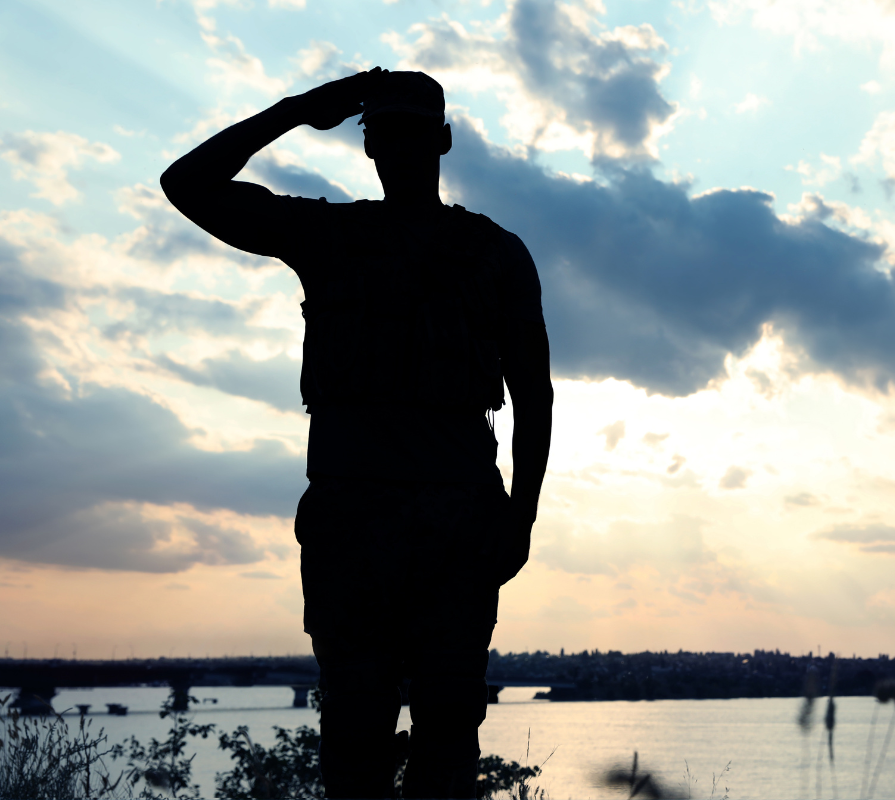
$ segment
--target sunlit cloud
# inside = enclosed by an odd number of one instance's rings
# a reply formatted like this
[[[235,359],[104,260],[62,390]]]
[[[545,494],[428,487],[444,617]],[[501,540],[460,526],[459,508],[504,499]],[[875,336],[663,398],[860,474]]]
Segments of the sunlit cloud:
[[[851,42],[877,41],[883,44],[880,64],[887,69],[895,68],[895,21],[888,0],[779,0],[709,0],[707,5],[715,19],[723,24],[735,24],[745,19],[750,21],[757,28],[793,38],[796,52],[817,50],[823,46],[824,40],[843,40]]]
[[[476,93],[493,91],[507,110],[501,120],[511,138],[531,147],[546,151],[580,148],[591,160],[600,157],[642,159],[657,158],[657,139],[668,130],[677,108],[663,97],[658,87],[668,68],[654,59],[667,51],[667,45],[650,25],[625,26],[592,34],[591,28],[597,25],[601,7],[590,4],[533,3],[528,0],[514,0],[494,30],[470,30],[448,17],[410,27],[412,41],[392,31],[384,39],[401,58],[401,68],[421,69],[442,80],[448,90],[462,89]]]
[[[44,133],[27,130],[21,133],[8,133],[0,137],[0,156],[13,165],[13,179],[30,181],[38,189],[32,196],[44,199],[57,206],[79,198],[82,193],[68,181],[69,170],[82,168],[89,159],[102,164],[114,163],[120,159],[120,154],[109,145],[101,142],[91,142],[83,137],[71,132]]]
[[[820,153],[821,167],[813,167],[808,161],[800,160],[797,166],[787,165],[785,169],[797,172],[802,177],[802,184],[807,185],[823,186],[828,183],[839,178],[842,172],[841,159],[837,156],[830,156]]]
[[[881,164],[888,178],[895,179],[895,111],[891,112],[881,112],[876,118],[872,127],[865,135],[860,145],[859,152],[851,159],[854,163],[866,165]]]

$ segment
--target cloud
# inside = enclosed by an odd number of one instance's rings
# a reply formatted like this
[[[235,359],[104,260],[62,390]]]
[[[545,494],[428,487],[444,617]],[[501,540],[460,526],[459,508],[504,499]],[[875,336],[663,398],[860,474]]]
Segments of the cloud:
[[[269,7],[274,8],[281,8],[295,10],[303,10],[306,6],[306,0],[268,0]]]
[[[737,466],[730,466],[719,482],[719,487],[727,490],[744,488],[748,479],[752,473],[750,470]]]
[[[874,80],[869,81],[860,85],[860,89],[865,92],[872,95],[878,94],[882,88],[878,81]]]
[[[144,130],[136,131],[127,129],[118,124],[113,124],[113,131],[117,134],[129,138],[138,137],[142,137],[146,135],[146,131]]]
[[[761,106],[766,104],[769,102],[766,98],[758,96],[753,93],[748,93],[741,102],[734,104],[734,110],[739,114],[747,113],[757,111]]]
[[[789,505],[802,507],[811,507],[819,505],[820,503],[819,499],[814,495],[812,493],[803,491],[796,494],[786,496],[784,499],[784,503],[789,506]]]
[[[115,192],[119,211],[138,219],[142,224],[132,231],[122,236],[120,242],[124,253],[134,258],[140,259],[156,267],[165,267],[186,258],[226,259],[241,266],[252,268],[270,267],[277,262],[265,257],[248,253],[226,245],[208,234],[177,211],[159,189],[139,184],[132,187],[125,187]]]
[[[219,337],[228,336],[276,339],[289,334],[271,329],[250,326],[249,321],[266,303],[262,299],[245,300],[242,306],[219,299],[177,292],[166,292],[132,286],[119,288],[102,295],[110,296],[123,305],[123,319],[106,325],[102,329],[103,336],[111,340],[141,338],[177,332],[181,333],[200,332]],[[93,290],[87,293],[92,294],[100,290]]]
[[[283,576],[278,575],[268,571],[259,570],[257,571],[252,571],[240,573],[240,577],[251,579],[261,579],[263,580],[272,579],[281,580]]]
[[[22,133],[8,133],[0,137],[0,155],[13,166],[13,179],[26,180],[34,184],[38,190],[32,196],[45,199],[57,206],[79,198],[81,194],[68,180],[68,170],[82,168],[88,159],[101,163],[111,163],[120,159],[120,154],[109,145],[101,142],[92,142],[76,134],[69,132],[43,133],[27,130]]]
[[[624,420],[619,420],[607,426],[597,433],[599,435],[604,435],[606,442],[605,446],[607,451],[613,451],[619,442],[625,436],[625,424]]]
[[[676,453],[672,458],[672,462],[666,469],[666,473],[669,475],[673,475],[677,473],[687,460],[684,457]]]
[[[656,159],[657,140],[676,111],[676,106],[663,98],[658,86],[667,69],[653,57],[666,52],[667,46],[650,25],[626,26],[594,33],[590,29],[599,25],[596,14],[602,12],[592,4],[568,4],[530,0],[513,0],[497,31],[469,30],[447,17],[410,27],[413,43],[394,33],[384,38],[402,58],[401,68],[420,69],[444,81],[447,89],[494,90],[509,110],[502,121],[512,136],[529,146],[549,150],[581,148],[592,158]]]
[[[862,141],[857,154],[852,158],[853,163],[871,166],[880,161],[888,178],[895,179],[895,111],[881,112],[876,118],[872,127],[865,135]]]
[[[556,530],[552,540],[537,551],[535,558],[550,567],[575,574],[590,574],[616,576],[638,565],[648,565],[664,573],[673,574],[717,561],[716,554],[706,547],[702,532],[705,522],[695,518],[679,515],[664,523],[640,523],[624,520],[611,522],[604,534],[588,531],[586,535],[575,535],[564,529]]]
[[[305,461],[276,440],[256,439],[246,450],[217,452],[202,449],[193,442],[201,432],[187,428],[173,412],[151,397],[125,388],[80,382],[75,374],[66,373],[67,387],[45,378],[49,367],[42,344],[25,320],[60,313],[69,301],[70,291],[49,281],[29,277],[15,260],[14,249],[0,247],[5,263],[0,275],[0,396],[0,504],[4,509],[0,556],[28,561],[156,572],[180,571],[194,564],[254,563],[262,553],[246,533],[219,527],[181,515],[176,521],[147,518],[141,508],[182,504],[206,513],[225,508],[245,515],[290,517],[305,480]]]
[[[806,368],[833,371],[856,384],[884,389],[895,376],[895,351],[887,344],[895,338],[895,292],[889,275],[879,269],[885,246],[828,226],[816,212],[783,219],[774,212],[772,195],[752,189],[716,189],[691,197],[687,183],[665,183],[644,170],[607,169],[606,184],[577,181],[548,172],[522,156],[487,142],[474,121],[459,113],[452,117],[455,148],[442,162],[442,178],[457,201],[523,236],[540,270],[554,373],[560,377],[625,379],[654,392],[678,396],[696,392],[724,373],[725,356],[747,352],[761,337],[768,324],[807,356]]]
[[[642,438],[644,443],[651,447],[656,447],[669,437],[668,433],[661,434],[653,432],[647,432]]]
[[[301,362],[293,359],[282,353],[266,360],[255,360],[234,349],[221,357],[204,359],[198,366],[194,367],[179,363],[165,355],[156,356],[154,363],[186,381],[201,386],[210,386],[229,394],[264,402],[281,411],[302,411],[302,402],[299,385],[300,381]]]
[[[242,41],[232,34],[221,36],[215,32],[213,21],[208,17],[200,17],[202,39],[216,55],[205,62],[215,71],[211,79],[222,84],[230,93],[242,87],[256,90],[271,96],[285,94],[291,83],[291,78],[279,78],[268,76],[263,63],[259,58],[248,53]]]
[[[347,76],[363,69],[360,65],[344,62],[338,57],[343,53],[335,44],[325,41],[313,40],[308,48],[299,50],[297,56],[291,59],[298,69],[298,75],[314,79],[319,82],[333,80]]]
[[[784,168],[789,171],[794,171],[801,175],[803,185],[809,185],[822,186],[840,177],[842,171],[841,158],[820,153],[820,158],[823,165],[819,168],[812,167],[807,161],[800,160],[796,167],[788,165]]]
[[[714,18],[722,24],[735,24],[748,15],[756,28],[767,30],[776,34],[793,36],[796,51],[820,49],[822,38],[837,39],[865,44],[870,40],[882,43],[881,64],[888,68],[894,66],[895,48],[895,25],[889,0],[791,0],[708,0],[707,4]]]
[[[284,163],[273,153],[265,157],[256,158],[251,163],[251,170],[269,187],[279,193],[312,198],[324,198],[331,203],[347,203],[355,200],[344,187],[335,184],[316,172],[294,164]]]
[[[879,523],[859,525],[840,524],[826,530],[816,532],[811,535],[813,539],[819,539],[841,543],[857,545],[860,552],[871,554],[895,554],[895,527]]]
[[[63,565],[68,567],[134,571],[154,573],[179,573],[199,564],[216,565],[256,563],[264,558],[264,551],[256,545],[249,534],[183,517],[174,522],[148,518],[127,503],[101,503],[92,507],[70,511],[55,518],[43,520],[27,528],[27,537],[7,530],[0,542],[0,551],[5,556],[41,563]]]

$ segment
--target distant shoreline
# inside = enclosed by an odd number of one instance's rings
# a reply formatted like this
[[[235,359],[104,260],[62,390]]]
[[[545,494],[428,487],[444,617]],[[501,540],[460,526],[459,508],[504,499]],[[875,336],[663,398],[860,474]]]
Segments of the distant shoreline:
[[[809,679],[816,695],[870,696],[880,681],[895,678],[895,662],[885,653],[873,658],[837,658],[831,653],[824,657],[757,650],[750,653],[646,652],[626,654],[616,651],[584,651],[580,653],[501,653],[495,649],[490,654],[487,680],[498,703],[498,693],[504,686],[550,687],[534,696],[553,701],[600,701],[623,700],[777,698],[804,696]],[[298,692],[316,685],[320,675],[313,655],[259,657],[122,659],[114,660],[0,659],[0,686],[36,691],[105,686],[169,686],[181,693],[198,686],[291,686]]]

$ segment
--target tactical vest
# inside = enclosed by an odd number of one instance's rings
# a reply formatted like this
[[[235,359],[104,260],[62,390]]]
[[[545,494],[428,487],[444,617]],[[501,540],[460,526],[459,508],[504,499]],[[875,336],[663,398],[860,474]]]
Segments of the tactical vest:
[[[501,229],[484,215],[474,214],[457,205],[443,208],[434,235],[424,240],[426,247],[414,249],[389,218],[383,203],[355,203],[365,224],[347,240],[333,244],[331,262],[318,266],[321,281],[311,287],[301,308],[306,322],[301,380],[302,399],[310,414],[318,405],[381,405],[427,407],[468,411],[498,410],[505,402],[498,344],[504,318],[501,285]]]

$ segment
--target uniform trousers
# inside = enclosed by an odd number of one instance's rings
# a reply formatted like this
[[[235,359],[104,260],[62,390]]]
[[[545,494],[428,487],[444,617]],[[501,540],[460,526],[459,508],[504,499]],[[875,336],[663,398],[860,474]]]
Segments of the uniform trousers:
[[[509,521],[509,498],[501,485],[398,482],[326,478],[313,480],[299,502],[294,527],[301,551],[305,631],[310,634],[325,690],[321,710],[320,769],[328,798],[390,798],[395,796],[396,727],[401,704],[400,684],[405,677],[410,679],[409,697],[411,718],[410,751],[403,783],[404,798],[474,798],[479,754],[478,728],[485,719],[488,693],[485,677],[491,636],[497,620],[498,586],[489,569],[497,531]]]

